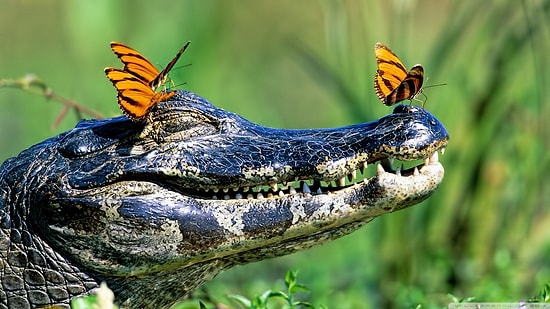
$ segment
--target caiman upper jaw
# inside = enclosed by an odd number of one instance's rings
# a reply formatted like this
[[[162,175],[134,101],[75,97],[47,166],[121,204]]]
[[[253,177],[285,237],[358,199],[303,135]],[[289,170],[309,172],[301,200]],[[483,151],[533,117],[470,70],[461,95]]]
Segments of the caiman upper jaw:
[[[259,185],[252,187],[247,186],[243,187],[204,189],[182,189],[185,194],[200,199],[226,200],[237,199],[251,199],[280,198],[290,194],[303,193],[314,195],[325,194],[333,194],[345,188],[363,183],[367,183],[369,179],[375,176],[370,177],[367,169],[367,163],[365,162],[364,166],[356,170],[352,170],[347,176],[336,180],[301,179],[297,177],[294,181]],[[424,159],[422,163],[406,169],[401,166],[394,167],[393,159],[386,158],[368,166],[376,170],[376,175],[380,175],[386,173],[390,173],[402,178],[406,177],[417,178],[415,179],[403,179],[395,178],[394,183],[402,181],[410,182],[413,181],[422,182],[421,178],[426,176],[428,166],[432,165],[430,171],[436,166],[443,169],[440,165],[437,150],[428,158]]]
[[[103,134],[105,141],[96,138],[103,125],[88,126],[83,122],[81,130],[74,130],[61,141],[60,152],[71,158],[86,157],[93,154],[97,163],[93,173],[87,170],[68,175],[69,184],[76,189],[90,188],[99,185],[133,179],[164,183],[185,194],[202,199],[231,199],[276,197],[286,193],[302,192],[311,193],[330,192],[362,180],[365,168],[378,161],[389,171],[394,171],[388,163],[395,158],[404,161],[428,158],[447,145],[448,133],[437,119],[420,107],[403,105],[397,106],[392,114],[373,122],[333,129],[286,130],[262,127],[247,121],[239,116],[217,108],[193,94],[182,92],[184,100],[161,102],[158,107],[153,109],[148,123],[144,126],[137,125],[130,130],[125,122],[105,124],[113,128],[124,128],[128,134],[128,148],[118,147],[117,152],[128,156],[113,159],[108,150],[111,143],[121,138],[119,130],[113,130],[114,137]],[[412,171],[400,171],[403,176],[415,176]],[[91,134],[95,139],[87,138]]]

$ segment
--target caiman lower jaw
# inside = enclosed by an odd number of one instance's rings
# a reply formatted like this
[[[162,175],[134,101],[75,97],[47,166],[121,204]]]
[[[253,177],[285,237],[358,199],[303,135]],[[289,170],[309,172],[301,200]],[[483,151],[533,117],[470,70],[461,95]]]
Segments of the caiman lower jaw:
[[[369,167],[376,165],[376,175],[371,177],[366,177],[366,163],[360,169],[352,171],[348,176],[337,180],[324,180],[297,179],[293,182],[258,185],[254,187],[192,190],[188,193],[186,189],[184,192],[194,198],[202,200],[211,200],[260,199],[281,198],[300,193],[305,193],[313,196],[322,194],[329,195],[335,194],[347,188],[367,184],[377,178],[392,179],[392,185],[396,188],[400,188],[408,186],[412,183],[417,183],[425,185],[426,189],[435,190],[438,184],[431,183],[435,175],[441,175],[441,179],[437,178],[441,181],[443,173],[443,168],[438,160],[438,152],[436,151],[428,158],[424,159],[423,163],[407,169],[400,167],[393,168],[393,158],[386,158],[378,161],[373,164],[368,164]],[[437,150],[444,154],[444,148]]]

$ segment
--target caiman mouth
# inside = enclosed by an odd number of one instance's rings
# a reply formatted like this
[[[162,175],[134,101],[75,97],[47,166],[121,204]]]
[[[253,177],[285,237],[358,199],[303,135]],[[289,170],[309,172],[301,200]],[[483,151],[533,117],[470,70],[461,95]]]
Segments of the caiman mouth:
[[[431,172],[428,167],[438,166],[442,169],[440,164],[438,151],[444,154],[445,148],[443,147],[434,152],[420,163],[408,168],[404,168],[405,164],[411,166],[411,161],[404,162],[390,157],[384,157],[368,162],[361,163],[359,168],[351,171],[347,176],[337,179],[330,179],[322,180],[299,177],[294,177],[295,180],[268,184],[260,184],[253,186],[234,187],[230,188],[196,189],[184,189],[182,193],[195,198],[205,200],[264,199],[279,198],[291,195],[302,193],[313,195],[329,195],[334,194],[343,189],[368,183],[372,178],[385,174],[391,174],[396,177],[396,182],[401,177],[413,178],[415,177],[420,178]],[[411,181],[414,179],[407,179]]]

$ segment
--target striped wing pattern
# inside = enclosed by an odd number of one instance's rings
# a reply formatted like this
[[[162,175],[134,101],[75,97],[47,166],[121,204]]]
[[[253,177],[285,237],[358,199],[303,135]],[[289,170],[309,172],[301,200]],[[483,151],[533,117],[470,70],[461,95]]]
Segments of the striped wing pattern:
[[[177,93],[175,90],[171,90],[163,92],[154,92],[149,85],[145,83],[137,76],[124,70],[113,68],[106,68],[105,73],[108,78],[114,85],[118,92],[117,98],[119,106],[125,115],[129,118],[135,121],[141,121],[147,114],[150,108],[159,102],[167,100]]]
[[[134,49],[124,44],[117,42],[111,42],[111,49],[124,65],[123,70],[134,75],[135,76],[146,83],[148,83],[155,79],[160,73],[156,67],[147,59],[140,53]]]
[[[416,65],[408,72],[404,65],[396,55],[388,47],[381,43],[375,43],[375,55],[377,62],[377,70],[375,75],[374,84],[376,94],[384,104],[389,106],[407,99],[414,99],[415,96],[422,91],[423,78],[424,72],[422,65]]]
[[[160,73],[157,68],[147,59],[141,54],[132,48],[119,42],[111,42],[111,48],[124,65],[124,69],[110,68],[106,68],[105,73],[108,79],[112,82],[118,93],[117,97],[120,108],[127,117],[134,121],[142,121],[152,106],[159,102],[164,101],[176,94],[176,90],[170,90],[162,92],[155,92],[159,87],[166,82],[168,74],[190,43],[189,41],[180,49],[176,55]]]

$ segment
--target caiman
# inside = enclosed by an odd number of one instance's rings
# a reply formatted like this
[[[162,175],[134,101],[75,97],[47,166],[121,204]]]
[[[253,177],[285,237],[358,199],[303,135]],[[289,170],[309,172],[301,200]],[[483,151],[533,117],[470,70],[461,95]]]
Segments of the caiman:
[[[400,105],[390,114],[375,121],[338,128],[312,129],[277,129],[257,125],[235,114],[218,108],[193,93],[180,90],[174,97],[153,107],[144,122],[136,123],[123,116],[110,119],[81,121],[74,129],[44,141],[7,160],[0,168],[0,308],[32,308],[56,305],[67,307],[71,298],[92,293],[104,281],[115,292],[117,302],[125,308],[167,308],[223,270],[237,265],[284,255],[324,243],[354,231],[378,216],[416,204],[430,196],[442,181],[444,170],[437,157],[448,143],[448,132],[437,119],[421,107]],[[392,159],[417,161],[418,166],[407,169],[391,167]],[[366,166],[373,169],[370,177],[363,177]]]

